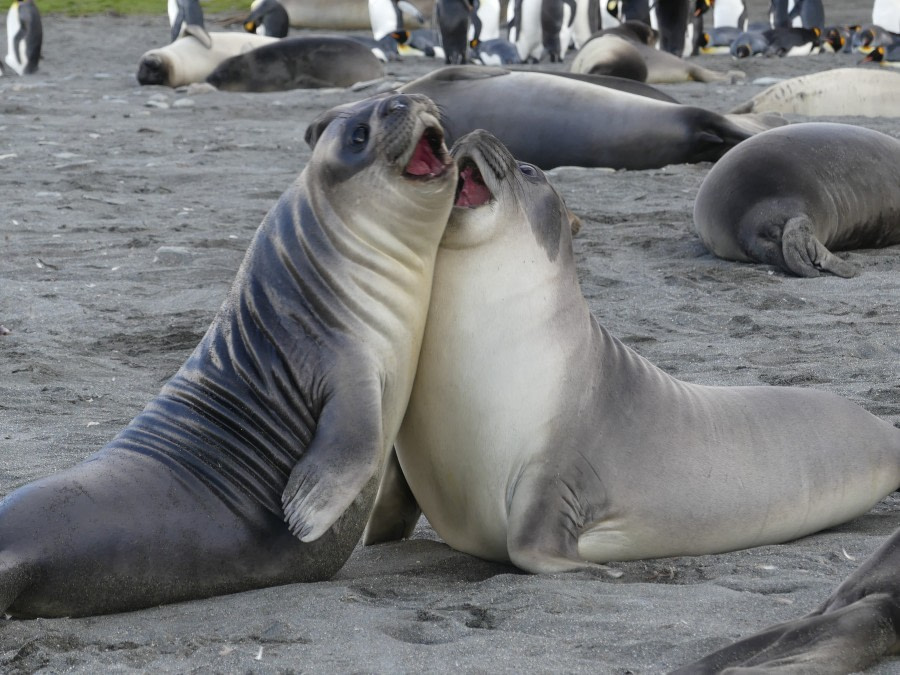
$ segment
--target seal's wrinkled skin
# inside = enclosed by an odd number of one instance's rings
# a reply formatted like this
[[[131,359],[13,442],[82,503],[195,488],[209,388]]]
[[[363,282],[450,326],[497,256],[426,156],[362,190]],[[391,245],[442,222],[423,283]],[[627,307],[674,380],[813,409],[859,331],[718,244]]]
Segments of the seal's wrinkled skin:
[[[434,258],[452,202],[457,173],[443,143],[435,106],[422,96],[392,95],[348,106],[322,133],[308,166],[272,209],[258,229],[227,298],[198,347],[155,399],[108,445],[82,463],[18,489],[0,502],[0,610],[15,616],[74,616],[118,611],[284,583],[327,579],[346,561],[366,523],[384,463],[409,397],[427,309]]]

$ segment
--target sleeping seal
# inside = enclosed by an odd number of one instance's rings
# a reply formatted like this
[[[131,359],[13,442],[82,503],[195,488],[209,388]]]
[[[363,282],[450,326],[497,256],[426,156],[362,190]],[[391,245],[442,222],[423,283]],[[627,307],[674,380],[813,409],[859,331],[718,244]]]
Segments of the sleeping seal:
[[[207,47],[193,35],[187,35],[178,39],[164,47],[147,51],[140,57],[137,75],[138,82],[143,85],[165,85],[173,88],[193,83],[203,82],[223,60],[261,46],[274,42],[279,39],[246,32],[209,32],[211,47]]]
[[[740,116],[726,117],[701,108],[657,101],[570,78],[532,71],[512,71],[497,67],[449,66],[435,71],[403,86],[400,91],[423,94],[433,99],[442,110],[442,119],[449,142],[479,128],[493,132],[518,158],[547,169],[563,165],[636,169],[658,168],[669,164],[715,161],[730,148],[764,128],[785,124],[781,117],[757,119]]]
[[[269,92],[303,88],[347,87],[359,82],[374,80],[385,75],[382,63],[369,48],[357,41],[338,36],[307,36],[303,37],[285,38],[229,58],[219,64],[205,80],[220,90],[251,92]]]
[[[854,266],[832,254],[830,250],[880,247],[900,244],[900,140],[860,126],[828,123],[794,124],[765,132],[734,148],[710,170],[700,187],[694,206],[694,224],[699,237],[711,252],[725,259],[766,263],[799,276],[816,277],[825,272],[848,278],[857,272]]]
[[[257,231],[225,302],[198,347],[153,401],[104,448],[80,464],[17,489],[0,501],[0,611],[16,616],[76,616],[119,611],[285,583],[328,579],[348,558],[366,522],[384,461],[395,437],[410,392],[428,304],[434,257],[453,201],[457,173],[444,146],[435,106],[423,97],[394,94],[343,107],[343,115],[324,130],[305,170],[274,206]]]
[[[840,68],[793,78],[774,84],[744,103],[733,108],[730,113],[792,113],[811,116],[840,116],[895,117],[900,109],[900,74],[889,71],[857,68]]]
[[[667,556],[708,554],[790,540],[859,516],[900,484],[900,430],[837,395],[809,389],[764,386],[722,387],[692,385],[669,376],[612,336],[594,319],[581,292],[571,242],[571,214],[538,168],[517,160],[488,132],[478,131],[460,140],[452,150],[461,174],[456,201],[437,255],[431,301],[412,395],[395,446],[402,473],[428,521],[451,547],[486,559],[510,562],[529,572],[548,573],[579,569],[603,562]],[[373,519],[371,531],[389,530]]]

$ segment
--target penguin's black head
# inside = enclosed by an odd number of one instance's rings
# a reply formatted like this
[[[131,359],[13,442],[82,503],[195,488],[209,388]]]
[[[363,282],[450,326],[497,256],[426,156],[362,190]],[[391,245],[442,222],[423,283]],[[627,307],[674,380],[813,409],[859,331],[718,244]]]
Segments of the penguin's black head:
[[[880,63],[884,61],[885,55],[885,50],[884,46],[878,46],[867,54],[860,63],[871,62],[876,63]]]
[[[399,44],[406,44],[410,37],[409,31],[395,31],[390,34],[393,39]]]
[[[742,44],[737,46],[735,50],[735,56],[738,58],[747,58],[751,56],[751,50],[749,46],[750,45]]]

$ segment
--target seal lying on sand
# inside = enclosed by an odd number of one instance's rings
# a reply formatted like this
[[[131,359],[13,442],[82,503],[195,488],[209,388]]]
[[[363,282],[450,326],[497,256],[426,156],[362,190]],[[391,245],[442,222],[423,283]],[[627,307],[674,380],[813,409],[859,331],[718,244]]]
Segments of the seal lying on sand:
[[[205,81],[220,89],[230,91],[263,92],[281,91],[300,88],[346,87],[359,82],[374,80],[383,76],[384,72],[382,64],[369,48],[354,40],[333,36],[308,36],[282,39],[227,59],[218,65]]]
[[[771,86],[748,101],[734,108],[730,113],[792,113],[813,116],[840,116],[895,117],[900,109],[900,73],[864,68],[843,68],[830,70],[789,79]]]
[[[864,127],[829,123],[807,123],[791,125],[762,133],[729,152],[710,170],[700,187],[694,206],[694,222],[698,236],[712,253],[726,259],[770,264],[797,275],[811,277],[827,272],[844,277],[854,276],[856,269],[829,251],[900,245],[900,140]]]
[[[578,569],[602,562],[664,556],[707,554],[790,540],[859,516],[900,484],[900,431],[845,399],[823,391],[780,387],[717,387],[694,385],[672,378],[613,337],[593,319],[579,286],[571,243],[569,211],[538,168],[515,160],[495,138],[480,130],[459,141],[452,150],[460,171],[458,194],[436,261],[432,296],[413,392],[395,445],[403,475],[432,527],[453,548],[491,560],[508,561],[527,571],[545,573]],[[373,518],[372,531],[388,529]]]
[[[279,39],[245,32],[210,32],[211,47],[207,47],[193,35],[186,35],[163,47],[145,52],[139,60],[137,79],[141,85],[165,85],[173,88],[193,83],[204,82],[220,63],[228,58],[276,41]]]
[[[738,672],[785,672],[794,664],[802,667],[802,672],[826,675],[839,675],[862,672],[884,656],[897,654],[900,635],[900,530],[897,530],[858,570],[848,577],[822,605],[805,617],[773,626],[722,649],[676,671],[671,675],[712,675],[734,668]]]
[[[546,169],[564,165],[626,169],[658,168],[670,164],[715,161],[730,148],[761,130],[786,123],[781,117],[757,118],[743,116],[725,117],[705,109],[653,100],[570,78],[535,72],[513,71],[495,67],[449,66],[435,71],[403,86],[400,91],[423,94],[433,99],[440,108],[448,142],[476,129],[485,129],[498,137],[516,157]]]
[[[737,80],[746,76],[740,71],[732,71],[725,73],[710,70],[665,51],[660,50],[638,41],[627,39],[615,34],[606,34],[591,39],[577,53],[571,65],[572,72],[605,74],[631,78],[650,83],[671,83],[688,81],[711,82],[719,82]]]
[[[198,347],[155,399],[106,447],[76,466],[21,487],[0,502],[0,610],[15,616],[74,616],[119,611],[284,583],[327,579],[347,560],[365,525],[385,458],[396,435],[412,384],[428,304],[434,257],[452,204],[457,173],[443,144],[435,106],[422,96],[394,95],[367,100],[348,108],[323,133],[306,169],[267,215],[254,238],[226,300]]]

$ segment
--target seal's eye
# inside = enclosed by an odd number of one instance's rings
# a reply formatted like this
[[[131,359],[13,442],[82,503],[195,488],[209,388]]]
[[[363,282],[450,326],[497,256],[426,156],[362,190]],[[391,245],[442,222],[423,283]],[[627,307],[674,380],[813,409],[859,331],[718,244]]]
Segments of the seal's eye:
[[[359,125],[353,129],[350,138],[351,142],[355,147],[359,147],[365,145],[369,137],[369,127],[366,125]]]
[[[521,173],[527,176],[532,177],[537,177],[538,175],[537,169],[531,165],[527,164],[519,164],[519,169]]]

